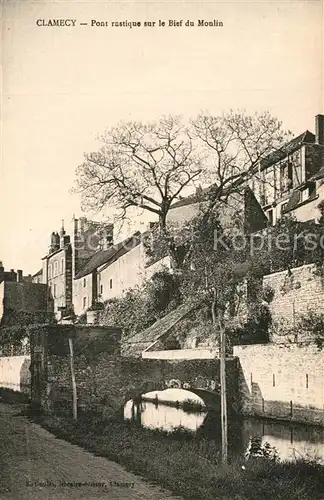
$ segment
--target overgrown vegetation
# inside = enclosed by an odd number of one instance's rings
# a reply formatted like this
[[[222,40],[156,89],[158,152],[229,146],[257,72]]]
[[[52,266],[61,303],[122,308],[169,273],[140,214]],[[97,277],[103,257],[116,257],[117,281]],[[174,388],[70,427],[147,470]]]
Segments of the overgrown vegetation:
[[[260,251],[268,254],[268,272],[277,272],[308,264],[314,264],[319,271],[323,268],[324,258],[324,247],[323,243],[324,233],[324,220],[321,216],[319,223],[312,221],[302,222],[298,221],[292,216],[287,215],[281,218],[274,227],[269,228],[266,235],[263,236],[264,240],[264,247]]]
[[[324,314],[322,313],[311,310],[306,314],[301,316],[298,323],[298,328],[308,333],[313,341],[314,341],[319,349],[323,349],[324,343]]]
[[[285,462],[281,463],[275,459],[273,449],[266,447],[260,447],[256,446],[250,451],[249,460],[234,458],[225,466],[221,463],[218,446],[215,442],[180,429],[170,434],[156,430],[145,429],[128,422],[81,419],[77,422],[52,416],[38,417],[36,421],[59,437],[81,446],[93,453],[117,462],[133,472],[159,484],[188,499],[203,500],[213,500],[217,498],[224,500],[257,500],[261,499],[292,500],[317,500],[324,496],[323,470],[321,466],[303,461],[292,463]]]
[[[158,319],[162,317],[182,303],[177,278],[166,269],[162,269],[157,272],[141,286],[127,291],[123,297],[109,300],[105,302],[104,309],[101,313],[100,318],[101,323],[109,325],[117,325],[122,328],[124,337],[127,337],[141,331],[150,326]]]

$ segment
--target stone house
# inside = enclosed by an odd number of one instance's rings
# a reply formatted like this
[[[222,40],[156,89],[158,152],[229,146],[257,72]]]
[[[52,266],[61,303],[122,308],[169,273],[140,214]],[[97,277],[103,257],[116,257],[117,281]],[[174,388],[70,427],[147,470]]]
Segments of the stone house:
[[[79,219],[73,218],[73,222],[72,235],[67,235],[62,220],[62,226],[60,232],[54,232],[51,234],[49,250],[47,254],[42,259],[43,262],[42,269],[35,274],[32,278],[32,282],[46,284],[49,288],[50,293],[53,300],[55,316],[58,320],[63,316],[69,316],[73,311],[73,296],[76,292],[73,287],[73,279],[77,273],[81,270],[91,257],[98,249],[111,244],[113,237],[113,224],[108,224],[104,225],[99,222],[91,221],[84,217]]]
[[[50,243],[48,254],[42,258],[42,282],[47,285],[53,301],[54,312],[57,319],[61,318],[61,312],[66,311],[71,312],[72,308],[72,250],[69,236],[65,232],[63,224],[59,234],[54,232],[52,233]],[[37,275],[34,279],[40,279]]]

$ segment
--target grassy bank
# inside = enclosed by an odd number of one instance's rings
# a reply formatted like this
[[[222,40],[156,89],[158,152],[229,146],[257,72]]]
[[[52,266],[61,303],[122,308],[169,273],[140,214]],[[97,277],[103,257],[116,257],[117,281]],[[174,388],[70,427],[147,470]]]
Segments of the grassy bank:
[[[30,399],[29,395],[18,391],[15,391],[11,389],[0,387],[0,402],[11,404],[25,404],[29,403]]]
[[[304,462],[290,463],[278,463],[265,459],[254,459],[247,461],[239,459],[225,466],[221,464],[218,450],[214,442],[180,430],[172,434],[142,428],[130,423],[115,420],[103,421],[94,417],[80,418],[78,422],[57,416],[40,416],[33,419],[58,437],[79,445],[94,453],[119,463],[135,473],[155,482],[184,497],[196,500],[213,500],[218,498],[225,500],[257,500],[261,499],[292,500],[324,499],[324,469],[318,465]]]

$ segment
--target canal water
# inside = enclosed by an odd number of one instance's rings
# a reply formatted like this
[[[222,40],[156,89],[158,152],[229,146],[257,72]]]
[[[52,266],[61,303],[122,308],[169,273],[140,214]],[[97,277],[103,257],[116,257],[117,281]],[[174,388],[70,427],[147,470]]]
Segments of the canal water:
[[[253,439],[259,438],[262,445],[268,443],[275,448],[281,460],[292,460],[303,457],[314,460],[324,465],[324,429],[298,424],[280,423],[269,420],[250,418],[234,419],[228,421],[228,445],[230,454],[244,456],[250,448]],[[220,415],[216,412],[198,411],[188,411],[178,407],[170,406],[170,403],[181,402],[188,400],[198,403],[202,403],[201,399],[188,391],[179,389],[168,389],[168,390],[145,394],[143,397],[153,400],[135,404],[132,400],[127,402],[124,408],[124,420],[134,420],[144,427],[171,432],[179,428],[183,428],[205,438],[213,440],[221,449],[221,441]],[[160,401],[165,401],[166,405],[156,401],[156,395]]]

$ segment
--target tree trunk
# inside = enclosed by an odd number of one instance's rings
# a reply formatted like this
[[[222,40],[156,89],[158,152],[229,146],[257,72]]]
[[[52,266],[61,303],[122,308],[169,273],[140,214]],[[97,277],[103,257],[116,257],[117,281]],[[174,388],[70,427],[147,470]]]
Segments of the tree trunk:
[[[166,227],[166,223],[167,213],[163,212],[162,211],[159,215],[159,226],[161,231],[164,232],[165,232]]]

